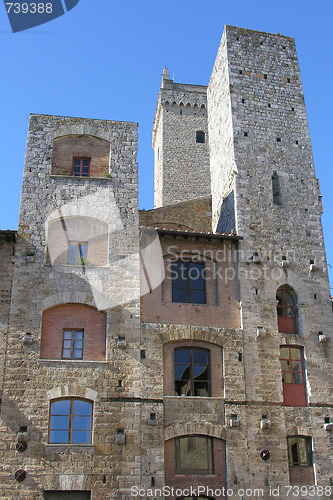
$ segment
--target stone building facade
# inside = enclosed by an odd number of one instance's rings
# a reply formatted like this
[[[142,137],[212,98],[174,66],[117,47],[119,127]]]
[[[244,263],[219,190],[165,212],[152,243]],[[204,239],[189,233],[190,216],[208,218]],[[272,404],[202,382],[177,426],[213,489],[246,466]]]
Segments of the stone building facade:
[[[1,497],[5,499],[46,500],[162,499],[277,498],[284,500],[303,487],[301,498],[333,498],[332,314],[321,222],[321,209],[294,40],[287,37],[226,26],[208,87],[173,83],[165,67],[154,123],[153,142],[155,153],[155,209],[139,212],[137,180],[137,125],[130,123],[31,114],[26,154],[18,231],[0,231],[0,250],[2,258],[0,373],[1,391]]]

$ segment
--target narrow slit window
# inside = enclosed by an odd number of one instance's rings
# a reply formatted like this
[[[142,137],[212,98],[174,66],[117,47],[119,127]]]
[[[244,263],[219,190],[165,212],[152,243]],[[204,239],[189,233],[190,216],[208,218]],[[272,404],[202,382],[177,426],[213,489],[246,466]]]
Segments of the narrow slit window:
[[[272,185],[273,199],[273,203],[276,205],[282,205],[281,193],[280,180],[278,175],[276,171],[275,170],[272,176]]]

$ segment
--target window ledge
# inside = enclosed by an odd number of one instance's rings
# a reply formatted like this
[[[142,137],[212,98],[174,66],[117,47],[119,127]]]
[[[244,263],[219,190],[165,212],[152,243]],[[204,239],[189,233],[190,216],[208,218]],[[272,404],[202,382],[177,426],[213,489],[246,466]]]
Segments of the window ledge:
[[[69,175],[53,174],[49,174],[50,179],[51,178],[58,179],[58,178],[70,180],[88,181],[91,180],[99,180],[110,181],[110,179],[111,177],[102,176],[104,177],[95,177],[89,176],[91,177],[85,177]]]
[[[84,267],[84,270],[89,269],[107,270],[110,267],[107,265],[87,264],[81,265],[83,264],[68,264],[62,263],[56,264],[46,263],[45,265],[49,266],[53,268],[62,269],[62,268],[69,269],[73,269],[74,267],[74,270],[82,269],[82,273]]]
[[[81,364],[81,365],[88,364],[106,365],[109,363],[105,360],[106,361],[98,360],[85,360],[77,359],[79,360],[69,359],[48,359],[42,358],[37,360],[37,362],[43,364],[54,363],[61,364],[59,363],[68,364],[76,364],[74,365]]]
[[[46,452],[50,451],[58,453],[67,453],[71,454],[76,452],[80,453],[84,452],[90,454],[94,454],[95,448],[96,447],[92,444],[80,444],[62,443],[64,444],[56,443],[47,443],[46,442],[45,447]]]

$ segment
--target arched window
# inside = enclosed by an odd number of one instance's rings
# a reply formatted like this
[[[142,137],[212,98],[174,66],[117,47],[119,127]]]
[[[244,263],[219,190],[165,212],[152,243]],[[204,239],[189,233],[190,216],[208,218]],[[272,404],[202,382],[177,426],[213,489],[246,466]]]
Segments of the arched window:
[[[197,131],[196,134],[196,142],[199,143],[205,143],[205,132],[201,131]]]
[[[49,443],[68,444],[90,444],[92,441],[92,429],[93,407],[93,401],[76,398],[69,398],[65,399],[59,399],[51,401],[50,410]]]
[[[283,286],[277,290],[276,299],[278,301],[277,308],[278,331],[282,333],[288,333],[293,334],[297,333],[297,299],[296,295],[294,291],[291,287],[287,286]]]
[[[205,397],[211,395],[210,366],[210,350],[188,347],[182,347],[174,350],[175,389],[175,395],[182,396],[198,396]]]

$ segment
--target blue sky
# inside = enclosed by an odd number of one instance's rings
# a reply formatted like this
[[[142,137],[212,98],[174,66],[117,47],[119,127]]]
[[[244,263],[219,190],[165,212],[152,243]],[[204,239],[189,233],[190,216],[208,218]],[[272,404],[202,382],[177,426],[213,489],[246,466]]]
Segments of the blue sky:
[[[1,167],[0,229],[16,229],[29,113],[53,114],[139,122],[139,148],[140,208],[153,208],[153,152],[151,148],[151,131],[163,67],[168,66],[170,74],[179,82],[207,85],[225,23],[232,25],[295,37],[301,71],[315,162],[316,173],[320,180],[324,206],[323,224],[329,265],[333,265],[333,239],[331,219],[333,214],[333,197],[331,192],[333,177],[331,154],[333,109],[332,88],[333,67],[332,62],[332,36],[333,4],[331,0],[248,0],[170,0],[166,2],[158,0],[121,0],[80,0],[79,4],[65,15],[39,27],[12,34],[4,5],[0,5],[0,32],[1,106],[0,135]]]

